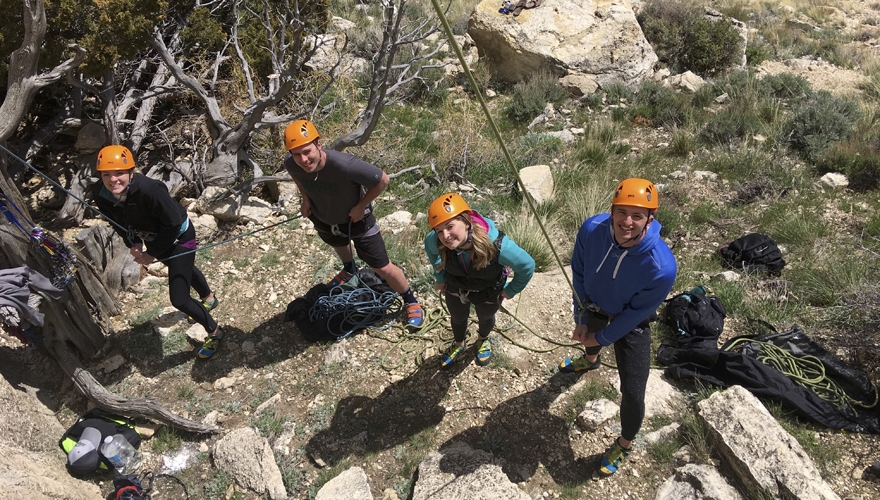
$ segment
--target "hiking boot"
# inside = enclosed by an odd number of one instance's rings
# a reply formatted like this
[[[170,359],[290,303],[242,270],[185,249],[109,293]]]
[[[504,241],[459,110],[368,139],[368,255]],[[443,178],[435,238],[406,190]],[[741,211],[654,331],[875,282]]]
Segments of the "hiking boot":
[[[418,302],[406,305],[407,317],[407,325],[418,328],[422,325],[423,321],[423,311]]]
[[[222,337],[209,336],[206,339],[202,347],[199,352],[199,358],[204,359],[210,358],[216,351],[219,347]]]
[[[479,337],[476,343],[477,349],[476,364],[480,366],[486,366],[491,360],[492,354],[491,349],[491,345],[489,341],[488,337],[484,339]]]
[[[592,363],[586,359],[586,355],[579,356],[565,359],[559,366],[559,371],[564,372],[575,372],[586,371],[596,369],[601,366],[601,357],[597,357],[596,361]]]
[[[344,270],[341,270],[337,275],[332,278],[327,282],[330,287],[334,287],[339,286],[348,282],[352,278],[352,274],[351,274]]]
[[[458,346],[457,344],[453,343],[447,352],[441,356],[441,368],[445,368],[449,366],[454,362],[456,358],[464,352],[465,348],[464,346]]]
[[[603,477],[607,477],[612,475],[617,472],[621,461],[629,455],[632,449],[623,448],[619,443],[619,437],[602,458],[600,467],[598,473]]]

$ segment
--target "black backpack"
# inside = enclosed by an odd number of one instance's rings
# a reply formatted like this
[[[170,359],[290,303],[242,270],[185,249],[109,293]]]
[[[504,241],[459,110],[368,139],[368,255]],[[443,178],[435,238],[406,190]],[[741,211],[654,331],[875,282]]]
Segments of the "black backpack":
[[[727,311],[718,297],[706,297],[706,288],[699,286],[686,293],[679,294],[667,300],[666,312],[666,321],[680,337],[679,345],[708,340],[716,341],[722,332]]]
[[[766,235],[758,233],[752,233],[739,238],[727,245],[718,248],[723,261],[728,267],[744,270],[748,272],[755,272],[771,274],[778,274],[786,264],[776,243]]]

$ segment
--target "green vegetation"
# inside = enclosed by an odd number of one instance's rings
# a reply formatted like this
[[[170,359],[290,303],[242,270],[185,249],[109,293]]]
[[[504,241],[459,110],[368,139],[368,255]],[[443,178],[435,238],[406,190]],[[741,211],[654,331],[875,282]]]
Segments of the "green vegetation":
[[[737,53],[742,47],[743,41],[730,19],[710,20],[706,18],[704,9],[694,3],[671,0],[653,0],[640,10],[637,18],[645,35],[657,54],[660,61],[666,64],[677,74],[688,70],[700,75],[707,76],[716,74],[737,63]]]

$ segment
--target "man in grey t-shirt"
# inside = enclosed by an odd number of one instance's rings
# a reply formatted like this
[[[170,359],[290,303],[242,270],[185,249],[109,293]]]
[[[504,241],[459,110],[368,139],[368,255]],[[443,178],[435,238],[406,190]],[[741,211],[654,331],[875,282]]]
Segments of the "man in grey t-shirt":
[[[301,213],[312,221],[320,238],[334,249],[343,263],[343,269],[328,282],[334,287],[349,281],[355,271],[351,242],[353,242],[358,256],[403,297],[408,316],[407,323],[418,328],[423,322],[423,312],[401,269],[390,261],[378,226],[372,212],[371,202],[388,186],[389,177],[377,167],[346,153],[323,149],[318,132],[313,124],[306,120],[297,120],[285,129],[285,144],[289,152],[283,162],[286,169],[296,183],[302,198]]]

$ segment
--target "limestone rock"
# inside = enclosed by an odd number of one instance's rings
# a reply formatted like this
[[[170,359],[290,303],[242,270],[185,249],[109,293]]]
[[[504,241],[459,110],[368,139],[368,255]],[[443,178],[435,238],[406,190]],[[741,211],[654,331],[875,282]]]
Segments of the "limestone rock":
[[[651,71],[658,58],[644,36],[628,0],[545,0],[540,7],[525,10],[517,17],[503,15],[498,12],[499,4],[498,0],[484,0],[476,6],[469,20],[468,31],[479,50],[480,57],[486,59],[500,79],[517,82],[540,70],[561,76],[574,72],[591,78],[600,86],[621,82],[635,88]]]
[[[365,471],[360,467],[352,467],[329,481],[319,490],[315,498],[317,500],[373,500],[373,498]]]
[[[653,444],[668,438],[676,434],[681,424],[674,422],[655,431],[649,433],[645,435],[645,439],[649,444]]]
[[[664,81],[665,84],[677,90],[681,90],[689,92],[695,92],[706,83],[701,77],[689,71],[686,72],[678,75],[671,76]]]
[[[530,500],[530,496],[511,483],[497,459],[490,453],[480,450],[475,450],[463,443],[456,443],[444,449],[431,453],[419,464],[419,478],[414,488],[413,500]]]
[[[722,392],[716,393],[697,404],[699,415],[711,430],[717,449],[724,458],[724,462],[734,471],[740,482],[747,488],[746,495],[759,496],[761,489],[768,491],[776,498],[835,500],[840,499],[822,478],[818,470],[797,440],[787,433],[757,398],[741,386],[734,386]]]
[[[849,184],[848,178],[843,174],[835,172],[829,172],[824,175],[819,179],[819,183],[823,185],[828,187],[835,188],[847,187]]]
[[[593,432],[597,430],[606,422],[614,417],[619,410],[619,406],[611,401],[606,399],[600,399],[588,403],[586,409],[577,416],[577,425],[583,430],[589,432]]]
[[[549,165],[536,165],[523,168],[519,172],[526,190],[538,205],[552,198],[554,189],[553,179]]]
[[[594,92],[598,89],[598,85],[592,77],[582,74],[573,72],[560,79],[560,84],[571,94],[576,97],[592,94]]]
[[[240,485],[261,494],[268,492],[272,500],[287,498],[281,474],[275,461],[273,452],[267,440],[259,435],[255,429],[246,427],[233,430],[218,441],[214,448],[214,457],[217,467],[221,470],[227,471],[235,480]]]
[[[716,499],[741,500],[741,496],[714,468],[703,465],[688,464],[676,470],[674,475],[663,484],[654,500],[679,500],[684,499],[703,500]]]

